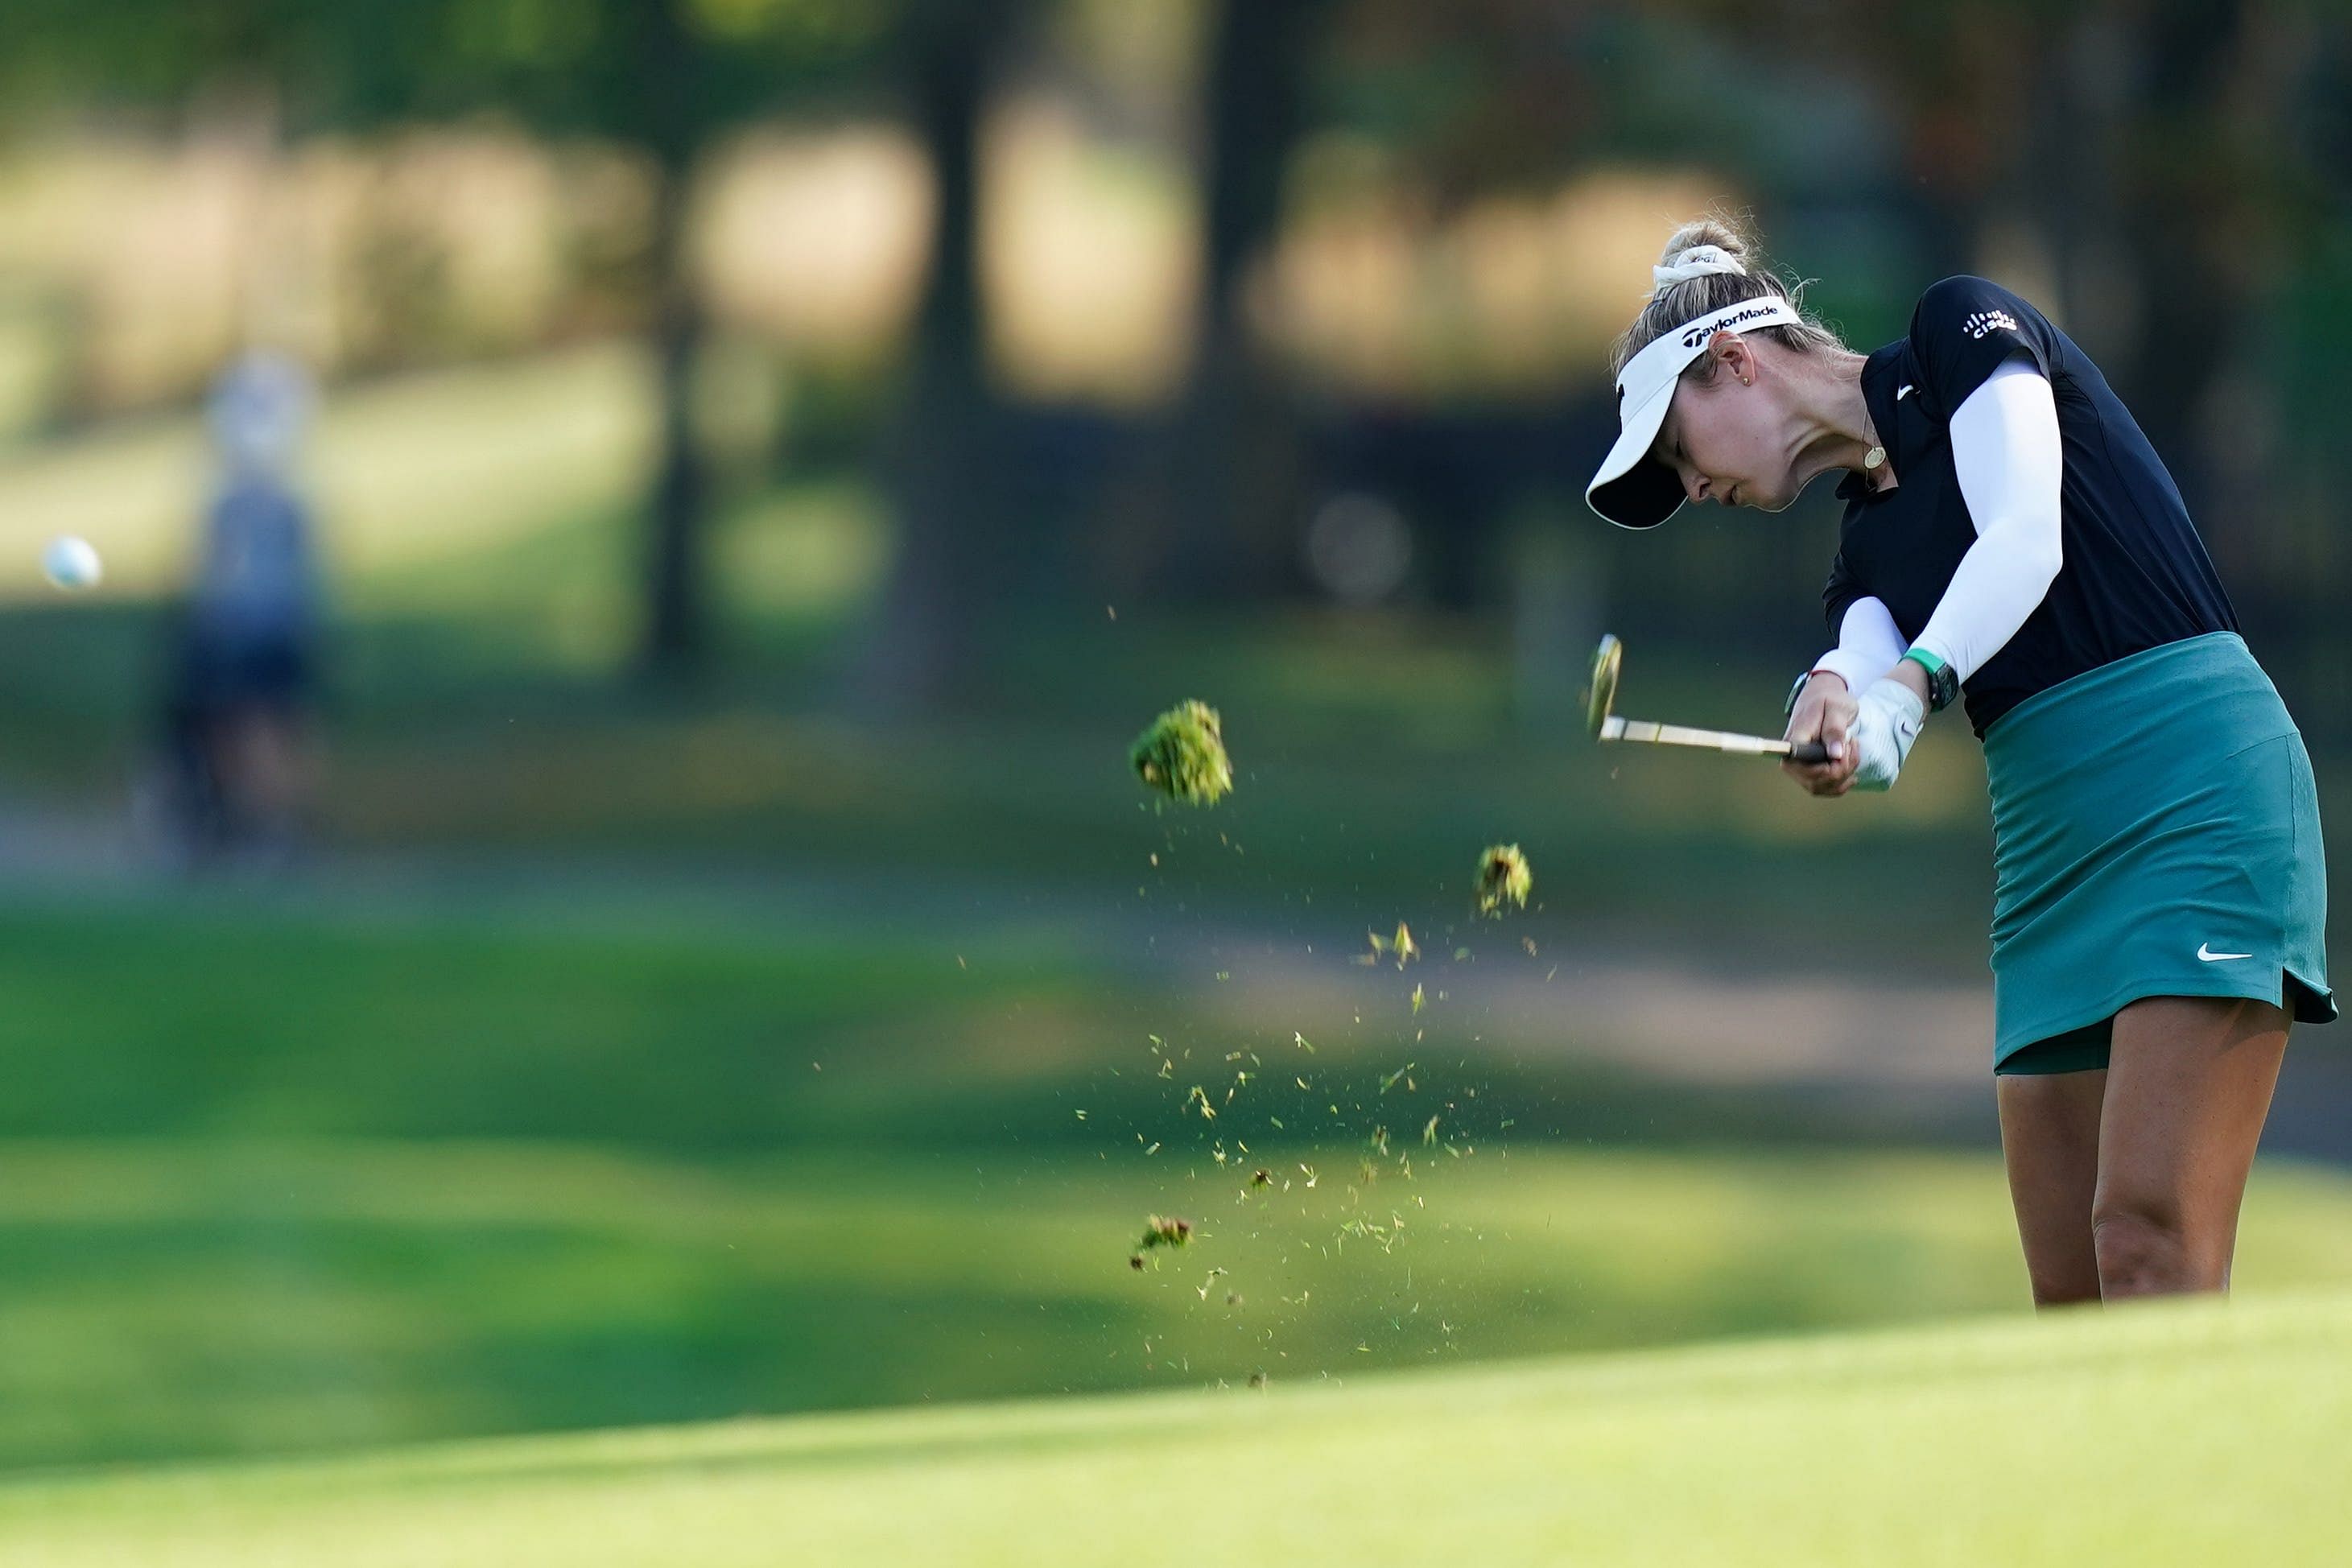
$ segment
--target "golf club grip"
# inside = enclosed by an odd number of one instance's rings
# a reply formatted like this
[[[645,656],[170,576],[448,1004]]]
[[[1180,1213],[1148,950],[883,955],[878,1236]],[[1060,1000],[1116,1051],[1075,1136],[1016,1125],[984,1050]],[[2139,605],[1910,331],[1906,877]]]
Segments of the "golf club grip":
[[[1793,745],[1788,754],[1788,759],[1793,763],[1811,764],[1824,763],[1830,760],[1825,746],[1819,740]]]

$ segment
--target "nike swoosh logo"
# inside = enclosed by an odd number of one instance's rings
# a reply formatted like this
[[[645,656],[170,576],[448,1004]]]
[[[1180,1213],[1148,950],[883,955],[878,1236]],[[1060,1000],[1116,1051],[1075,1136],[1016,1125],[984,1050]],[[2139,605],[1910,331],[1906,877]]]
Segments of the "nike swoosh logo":
[[[2201,942],[2197,954],[2201,961],[2211,962],[2251,958],[2253,954],[2236,952],[2214,952],[2210,951],[2206,943]]]
[[[1915,389],[1913,384],[1906,384],[1899,389],[1895,398],[1898,403]]]

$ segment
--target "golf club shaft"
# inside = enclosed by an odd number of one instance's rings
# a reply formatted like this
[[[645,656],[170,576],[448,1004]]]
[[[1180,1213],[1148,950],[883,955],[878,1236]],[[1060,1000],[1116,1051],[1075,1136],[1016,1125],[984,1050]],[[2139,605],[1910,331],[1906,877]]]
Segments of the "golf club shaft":
[[[1752,735],[1632,720],[1611,714],[1603,722],[1599,739],[1685,746],[1739,754],[1772,755],[1805,763],[1827,761],[1825,749],[1817,742],[1793,746],[1790,742]]]

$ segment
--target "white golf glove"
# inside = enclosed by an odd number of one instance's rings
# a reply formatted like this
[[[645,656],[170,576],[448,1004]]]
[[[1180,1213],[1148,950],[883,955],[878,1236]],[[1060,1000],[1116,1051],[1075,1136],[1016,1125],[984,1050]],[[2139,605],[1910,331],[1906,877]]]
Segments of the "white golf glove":
[[[1892,786],[1926,719],[1925,706],[1919,698],[1900,681],[1888,677],[1875,681],[1858,697],[1858,713],[1851,727],[1847,743],[1858,749],[1853,788],[1883,792]]]

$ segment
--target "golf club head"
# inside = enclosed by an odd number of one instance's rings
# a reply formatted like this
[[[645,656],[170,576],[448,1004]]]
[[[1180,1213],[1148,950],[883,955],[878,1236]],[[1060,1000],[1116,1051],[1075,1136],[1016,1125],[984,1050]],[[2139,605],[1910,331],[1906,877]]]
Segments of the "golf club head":
[[[1587,696],[1587,715],[1589,731],[1594,739],[1599,740],[1604,723],[1612,710],[1621,673],[1622,658],[1622,644],[1614,635],[1603,634],[1592,658],[1591,682]]]

